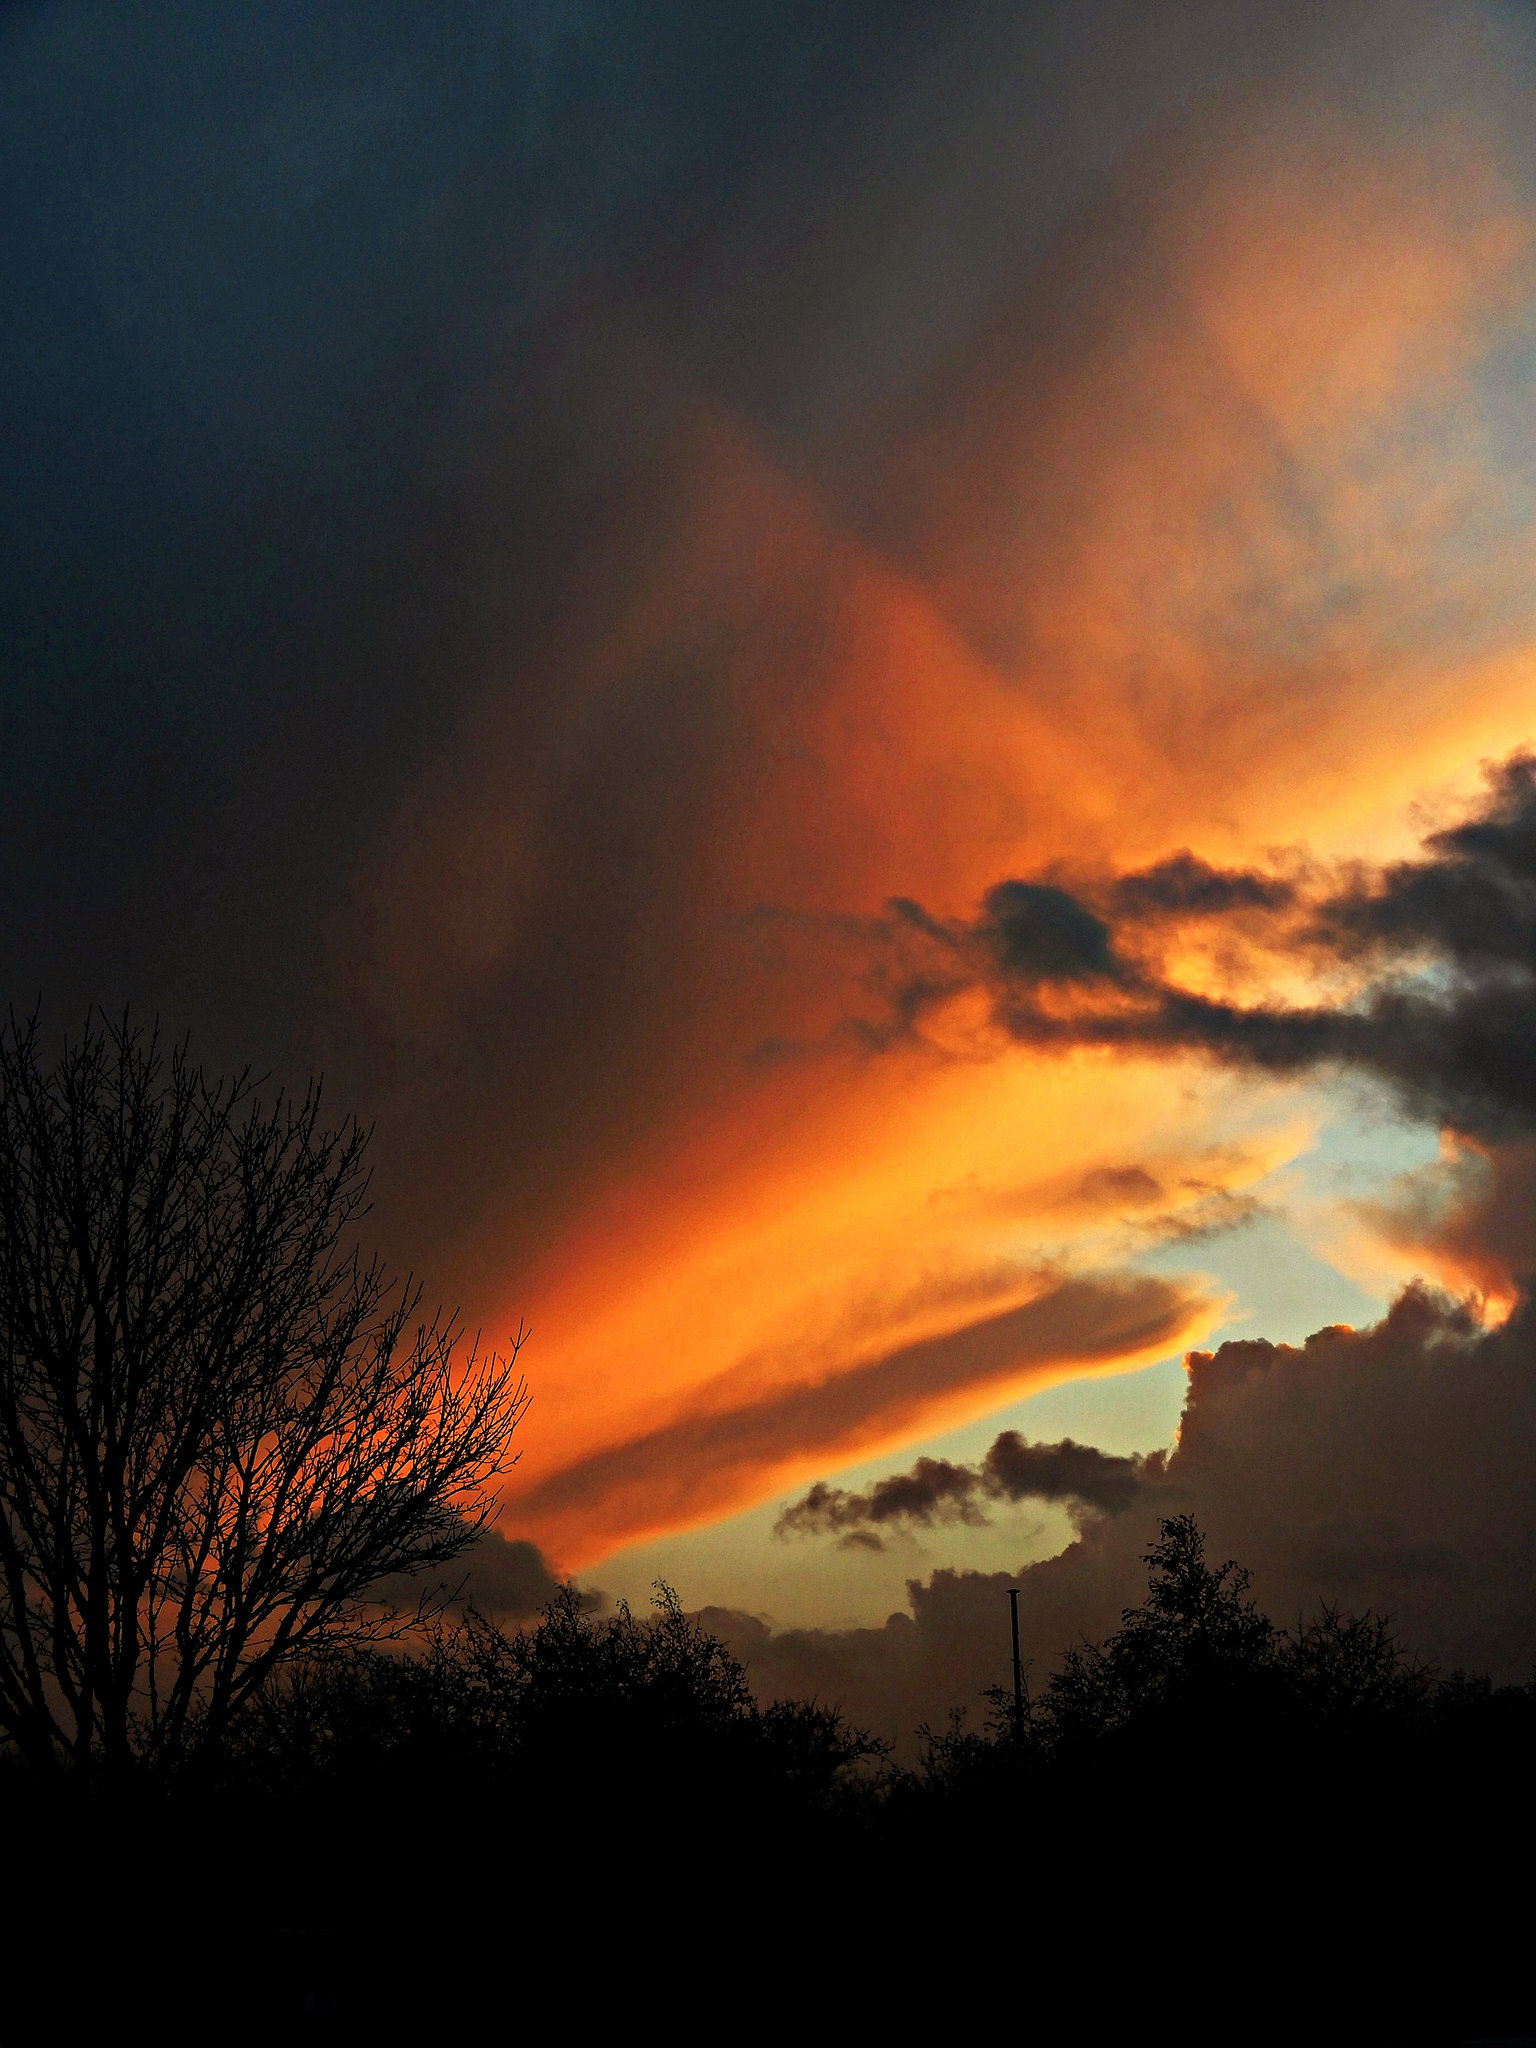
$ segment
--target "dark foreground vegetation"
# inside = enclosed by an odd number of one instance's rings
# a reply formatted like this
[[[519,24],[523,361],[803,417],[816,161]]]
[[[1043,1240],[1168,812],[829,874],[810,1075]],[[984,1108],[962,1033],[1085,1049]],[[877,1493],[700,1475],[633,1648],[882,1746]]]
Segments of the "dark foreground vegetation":
[[[227,2016],[327,2033],[403,2020],[501,2025],[518,2002],[548,1994],[582,2002],[593,2031],[638,1998],[666,1996],[676,2039],[753,2031],[808,2005],[824,2024],[955,2024],[1061,2039],[1475,2040],[1530,2032],[1533,1689],[1433,1673],[1406,1654],[1382,1620],[1327,1612],[1289,1632],[1258,1612],[1236,1565],[1210,1566],[1192,1520],[1163,1523],[1144,1601],[1106,1643],[1074,1647],[1023,1708],[999,1689],[983,1726],[926,1731],[919,1764],[903,1768],[829,1705],[755,1702],[741,1665],[662,1588],[653,1616],[596,1615],[568,1588],[532,1629],[508,1633],[473,1615],[438,1627],[410,1654],[358,1644],[270,1677],[215,1747],[173,1772],[143,1771],[116,1784],[14,1767],[7,1785],[11,1927],[46,1948],[63,1902],[72,1940],[93,1953],[164,1957],[178,1990]]]
[[[759,1705],[741,1665],[664,1591],[652,1616],[595,1615],[568,1589],[524,1632],[445,1613],[442,1588],[491,1513],[526,1399],[516,1355],[485,1352],[362,1253],[366,1134],[321,1123],[318,1094],[262,1100],[250,1076],[212,1082],[153,1032],[96,1020],[49,1066],[35,1021],[0,1029],[0,1889],[10,2033],[19,2038],[229,2038],[651,2035],[685,2041],[834,2033],[1095,2040],[1461,2040],[1536,2034],[1529,1959],[1535,1693],[1420,1669],[1379,1620],[1326,1613],[1288,1633],[1256,1611],[1237,1566],[1211,1567],[1192,1521],[1163,1523],[1145,1598],[1107,1643],[1072,1648],[1032,1697],[993,1696],[987,1723],[927,1732],[919,1765],[903,1769],[829,1703]],[[404,1583],[428,1590],[404,1610],[383,1595]]]

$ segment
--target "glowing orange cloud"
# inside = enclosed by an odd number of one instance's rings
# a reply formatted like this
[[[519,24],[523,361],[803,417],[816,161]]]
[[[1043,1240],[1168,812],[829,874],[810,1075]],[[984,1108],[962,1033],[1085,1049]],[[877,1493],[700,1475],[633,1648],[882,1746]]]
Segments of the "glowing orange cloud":
[[[980,1060],[959,1028],[949,1055],[860,1060],[838,1044],[853,972],[831,924],[905,893],[958,916],[999,876],[1063,861],[1129,865],[1187,845],[1222,860],[1279,842],[1376,853],[1403,841],[1411,796],[1449,787],[1477,756],[1536,733],[1536,652],[1496,563],[1474,589],[1449,565],[1469,494],[1500,487],[1471,430],[1452,452],[1426,447],[1419,419],[1472,422],[1489,328],[1524,291],[1531,225],[1474,135],[1448,131],[1386,142],[1273,115],[1166,135],[1133,163],[1100,214],[1073,223],[993,324],[929,389],[874,457],[789,461],[743,418],[697,396],[628,335],[612,366],[614,419],[641,387],[666,486],[618,519],[629,549],[603,617],[535,649],[560,715],[532,730],[493,676],[411,818],[392,820],[377,847],[355,971],[399,1035],[401,1064],[427,1092],[457,1015],[592,915],[577,817],[601,762],[613,847],[653,878],[593,969],[620,1019],[594,1047],[573,1010],[533,1114],[576,1134],[542,1181],[531,1166],[463,1243],[473,1290],[504,1319],[528,1316],[536,1405],[504,1526],[535,1534],[567,1565],[635,1536],[736,1509],[780,1484],[1065,1373],[1131,1364],[1187,1341],[1210,1309],[1201,1296],[1088,1270],[1121,1259],[1155,1159],[1208,1160],[1204,1186],[1241,1187],[1251,1160],[1298,1144],[1296,1096],[1143,1059]],[[1010,1189],[1004,1204],[945,1200],[962,1186]]]
[[[624,1540],[729,1510],[741,1497],[793,1482],[821,1465],[842,1463],[965,1412],[1109,1363],[1118,1369],[1162,1354],[1210,1322],[1210,1304],[1175,1285],[1148,1275],[1071,1280],[1048,1286],[1022,1305],[808,1383],[792,1383],[734,1407],[709,1406],[566,1467],[518,1498],[518,1518],[572,1567]]]

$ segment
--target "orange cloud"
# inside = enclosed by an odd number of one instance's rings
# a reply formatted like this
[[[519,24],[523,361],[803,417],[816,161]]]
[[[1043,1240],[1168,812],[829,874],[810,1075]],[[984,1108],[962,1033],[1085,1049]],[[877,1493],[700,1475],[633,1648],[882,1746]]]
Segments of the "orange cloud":
[[[1168,1351],[1212,1319],[1211,1304],[1198,1294],[1151,1275],[1109,1275],[1052,1284],[1024,1304],[811,1382],[780,1387],[740,1406],[706,1408],[557,1470],[511,1503],[510,1518],[571,1569],[627,1540],[727,1511],[743,1500],[807,1475],[818,1463],[847,1461],[933,1427],[957,1410],[1000,1401],[1107,1364],[1119,1369]]]
[[[961,916],[998,875],[1056,862],[1133,864],[1187,845],[1225,859],[1281,842],[1375,853],[1403,839],[1408,798],[1536,730],[1536,646],[1511,575],[1475,522],[1504,515],[1501,468],[1479,432],[1479,364],[1526,285],[1531,225],[1488,144],[1464,127],[1383,136],[1282,100],[1167,130],[1126,163],[1116,191],[1013,282],[993,318],[864,453],[785,448],[687,379],[626,319],[549,380],[539,456],[596,479],[570,510],[572,532],[601,534],[600,578],[516,645],[476,648],[484,682],[409,814],[384,821],[338,954],[382,1022],[405,1118],[441,1132],[447,1095],[497,1105],[499,1149],[476,1130],[476,1184],[442,1178],[443,1231],[488,1322],[529,1316],[536,1401],[514,1516],[573,1561],[627,1537],[743,1505],[789,1475],[995,1402],[1028,1378],[1147,1355],[1091,1267],[1129,1254],[1095,1199],[1170,1160],[1277,1156],[1297,1125],[1295,1094],[1110,1055],[999,1064],[975,1057],[964,1017],[931,1057],[775,1059],[774,1047],[820,1044],[847,1009],[847,953],[779,942],[771,925],[874,913],[896,892]],[[950,1327],[968,1288],[986,1330],[1026,1332],[1042,1250],[1083,1270],[1060,1298],[1095,1308],[1084,1331],[984,1366],[982,1342]],[[1159,1296],[1156,1342],[1172,1347],[1197,1309]],[[1007,1206],[934,1203],[965,1183],[1015,1190]],[[1246,1184],[1231,1163],[1208,1176],[1218,1190]]]

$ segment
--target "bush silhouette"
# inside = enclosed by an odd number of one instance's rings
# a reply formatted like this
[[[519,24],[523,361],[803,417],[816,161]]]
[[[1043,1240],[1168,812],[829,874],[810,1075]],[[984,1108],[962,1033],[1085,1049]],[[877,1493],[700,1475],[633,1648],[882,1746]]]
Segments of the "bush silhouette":
[[[824,1807],[848,1784],[855,1766],[883,1755],[885,1748],[830,1709],[808,1702],[757,1703],[743,1667],[721,1641],[684,1612],[673,1588],[658,1581],[652,1615],[637,1618],[626,1603],[602,1617],[571,1584],[562,1587],[534,1627],[507,1632],[471,1611],[453,1626],[437,1625],[420,1651],[404,1658],[362,1646],[274,1673],[230,1730],[225,1767],[237,1778],[271,1787],[402,1778],[402,1774],[463,1775],[516,1788],[525,1820],[543,1785],[560,1787],[554,1804],[565,1813],[597,1766],[606,1782],[621,1773],[644,1783],[665,1777],[672,1796],[758,1793]]]
[[[925,1730],[921,1768],[902,1790],[910,1798],[916,1783],[938,1796],[990,1797],[998,1782],[1025,1774],[1140,1771],[1198,1752],[1204,1777],[1215,1778],[1215,1758],[1236,1747],[1245,1753],[1240,1768],[1249,1780],[1287,1769],[1318,1770],[1370,1743],[1381,1754],[1391,1745],[1448,1743],[1480,1716],[1507,1726],[1536,1710],[1531,1688],[1496,1688],[1458,1672],[1442,1679],[1408,1650],[1382,1615],[1348,1615],[1330,1604],[1292,1630],[1280,1629],[1250,1596],[1251,1574],[1234,1560],[1213,1567],[1195,1518],[1183,1515],[1161,1520],[1157,1540],[1145,1555],[1149,1584],[1144,1602],[1123,1612],[1120,1628],[1102,1642],[1070,1645],[1018,1720],[1009,1691],[991,1688],[987,1726],[971,1730],[959,1711],[943,1731]]]

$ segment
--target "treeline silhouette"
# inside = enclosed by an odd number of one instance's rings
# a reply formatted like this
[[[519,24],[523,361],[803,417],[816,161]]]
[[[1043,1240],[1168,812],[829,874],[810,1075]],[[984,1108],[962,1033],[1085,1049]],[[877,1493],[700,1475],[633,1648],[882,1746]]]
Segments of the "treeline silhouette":
[[[1070,1646],[1033,1697],[994,1687],[986,1727],[927,1729],[919,1768],[889,1775],[872,1831],[916,1869],[965,1872],[990,1902],[1010,1896],[1033,1944],[1077,1995],[1045,2000],[1063,2024],[1183,2038],[1390,2041],[1536,2038],[1529,1956],[1536,1684],[1495,1686],[1485,1676],[1436,1672],[1411,1653],[1383,1617],[1325,1607],[1286,1630],[1251,1599],[1249,1574],[1233,1561],[1211,1565],[1198,1524],[1188,1515],[1162,1521],[1150,1552],[1147,1595],[1106,1641]],[[989,1904],[981,1920],[1006,1943],[1010,1917]]]
[[[364,1645],[285,1670],[256,1695],[217,1754],[203,1761],[199,1775],[230,1789],[279,1796],[370,1795],[383,1782],[421,1796],[436,1788],[515,1798],[525,1821],[543,1804],[562,1828],[584,1799],[579,1785],[599,1760],[602,1776],[592,1802],[599,1810],[611,1801],[615,1784],[663,1783],[676,1803],[716,1802],[727,1792],[737,1811],[756,1803],[807,1815],[842,1808],[868,1790],[852,1776],[853,1766],[884,1755],[884,1746],[851,1726],[835,1708],[798,1700],[758,1704],[744,1667],[722,1642],[685,1613],[673,1588],[659,1584],[652,1616],[637,1618],[627,1604],[601,1618],[573,1585],[565,1585],[534,1628],[506,1631],[470,1610],[454,1625],[435,1624],[420,1649],[402,1657]]]
[[[916,2017],[958,1995],[1025,2000],[1036,2021],[1086,2037],[1289,2038],[1387,2040],[1517,2037],[1528,2024],[1532,1749],[1536,1688],[1432,1671],[1408,1652],[1382,1618],[1327,1609],[1288,1631],[1260,1612],[1236,1563],[1211,1564],[1191,1517],[1162,1522],[1144,1599],[1105,1642],[1073,1645],[1032,1694],[994,1688],[980,1727],[959,1712],[905,1765],[828,1703],[756,1701],[747,1669],[662,1586],[651,1614],[601,1613],[566,1586],[531,1628],[503,1629],[473,1612],[433,1624],[409,1650],[347,1644],[273,1672],[211,1749],[116,1781],[9,1771],[13,1928],[61,1897],[88,1923],[94,1897],[83,1873],[131,1864],[97,1930],[114,1954],[160,1943],[190,1891],[214,1880],[223,1942],[197,1936],[179,1962],[182,1980],[250,2015],[318,2028],[445,2010],[494,2018],[500,1991],[462,1959],[563,1971],[586,1956],[604,1981],[669,1964],[716,1993],[752,1969],[817,1979],[823,2010]]]

